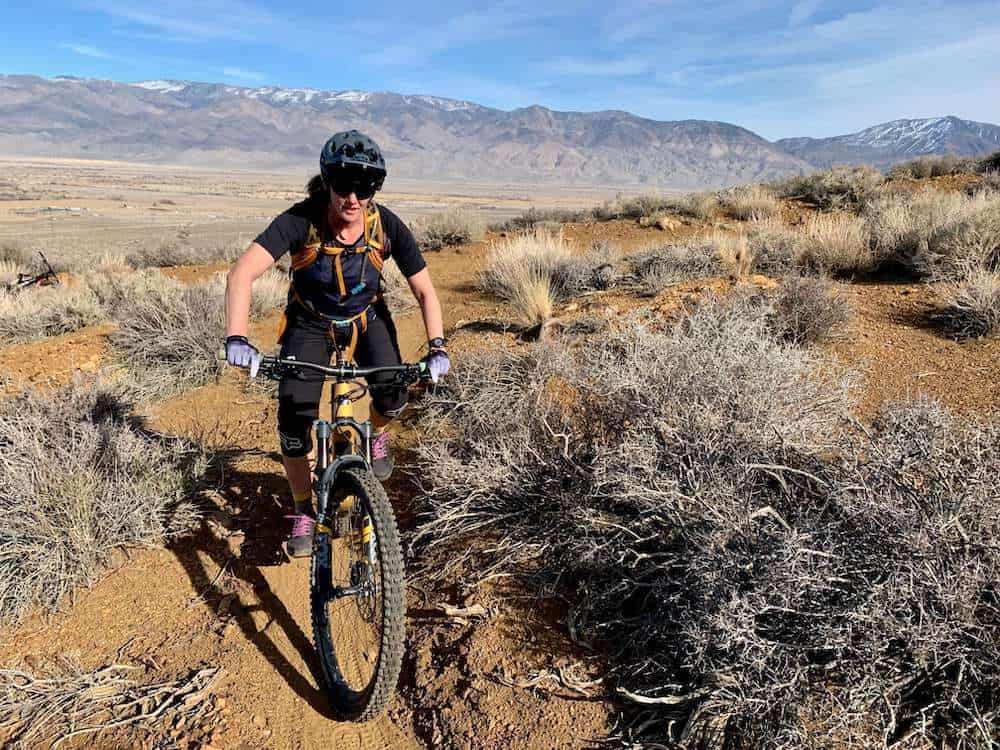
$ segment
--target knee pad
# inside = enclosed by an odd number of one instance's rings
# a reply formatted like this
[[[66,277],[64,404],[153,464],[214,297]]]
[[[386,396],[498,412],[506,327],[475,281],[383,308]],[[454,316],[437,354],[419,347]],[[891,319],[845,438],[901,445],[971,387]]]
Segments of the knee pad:
[[[406,407],[408,400],[408,393],[406,389],[395,387],[372,387],[370,391],[372,400],[372,408],[381,415],[390,420],[399,416]]]
[[[291,458],[303,457],[309,454],[312,448],[312,442],[309,430],[303,431],[287,432],[279,429],[279,437],[282,455]]]

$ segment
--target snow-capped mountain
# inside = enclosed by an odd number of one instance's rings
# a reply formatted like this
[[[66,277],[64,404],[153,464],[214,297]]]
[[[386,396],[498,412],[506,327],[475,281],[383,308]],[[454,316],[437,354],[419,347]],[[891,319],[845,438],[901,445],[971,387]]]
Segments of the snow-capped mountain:
[[[0,152],[183,163],[234,165],[250,169],[294,168],[303,171],[315,167],[321,145],[332,132],[353,127],[372,135],[385,151],[391,176],[457,181],[596,184],[606,188],[636,185],[688,188],[764,180],[809,170],[810,166],[742,127],[726,123],[692,120],[665,122],[646,119],[624,112],[557,112],[538,106],[506,111],[439,96],[306,88],[248,87],[169,80],[151,80],[129,83],[71,78],[47,79],[34,76],[0,76]]]
[[[151,80],[128,84],[138,88],[191,99],[223,94],[266,102],[275,106],[288,105],[307,105],[319,109],[333,107],[344,102],[365,103],[378,94],[355,89],[343,90],[321,90],[310,88],[260,87],[253,88],[216,84],[208,84],[169,80]],[[433,96],[387,94],[391,96],[400,96],[406,104],[420,104],[448,111],[467,111],[485,108],[470,102]]]
[[[883,169],[894,163],[924,155],[950,153],[964,155],[980,155],[1000,150],[1000,126],[947,116],[935,118],[897,120],[873,126],[855,133],[828,138],[791,138],[779,140],[775,144],[788,152],[820,167],[826,167],[836,164],[851,164],[866,163]]]

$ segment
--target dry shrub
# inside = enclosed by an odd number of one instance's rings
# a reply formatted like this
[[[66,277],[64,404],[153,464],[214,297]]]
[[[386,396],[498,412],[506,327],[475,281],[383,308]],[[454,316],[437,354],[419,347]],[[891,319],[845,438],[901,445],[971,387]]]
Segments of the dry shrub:
[[[978,164],[977,170],[982,173],[996,172],[1000,172],[1000,149],[982,158]]]
[[[982,173],[980,181],[968,187],[969,194],[975,194],[981,192],[985,192],[1000,193],[1000,170],[992,170]]]
[[[107,732],[121,727],[140,728],[157,735],[157,744],[175,745],[166,738],[168,728],[186,724],[190,727],[203,721],[211,707],[210,690],[220,671],[217,667],[204,667],[182,678],[139,683],[135,679],[149,670],[148,666],[129,666],[116,664],[89,672],[66,656],[57,665],[48,665],[42,673],[30,673],[15,669],[0,669],[0,740],[15,748],[39,747],[58,748],[65,742],[90,735],[102,735],[103,744],[107,742]]]
[[[777,215],[780,211],[780,202],[769,189],[761,185],[750,185],[737,187],[725,192],[723,196],[723,208],[731,218],[744,221],[764,219]]]
[[[104,294],[120,326],[109,338],[113,351],[129,373],[130,386],[141,400],[172,395],[210,382],[221,368],[217,356],[224,337],[224,310],[225,274],[220,272],[204,282],[186,287],[156,272],[138,273],[109,278]],[[287,281],[281,271],[271,270],[254,282],[250,311],[251,320],[260,318],[286,303]]]
[[[882,176],[876,171],[868,167],[836,167],[830,170],[802,176],[794,176],[773,185],[773,189],[781,196],[805,201],[823,210],[857,210],[864,207],[876,194],[883,181]]]
[[[793,268],[802,238],[800,234],[777,217],[751,222],[746,228],[750,252],[754,258],[753,267],[757,272],[773,276],[783,275]]]
[[[105,316],[97,297],[86,285],[34,287],[12,292],[0,288],[0,346],[27,341],[74,331],[101,321]]]
[[[603,656],[609,668],[607,683],[638,699],[635,741],[682,747],[773,748],[881,747],[908,738],[900,747],[986,747],[977,731],[995,732],[1000,686],[1000,546],[1000,501],[994,483],[1000,467],[1000,426],[960,424],[934,404],[894,407],[868,430],[851,430],[841,418],[850,405],[843,389],[802,350],[776,341],[763,311],[738,305],[706,305],[666,333],[627,323],[577,347],[542,346],[467,354],[446,385],[426,398],[417,464],[435,468],[422,476],[425,515],[416,542],[440,548],[435,558],[484,576],[500,572],[529,575],[567,599],[570,633]]]
[[[936,278],[959,278],[969,262],[989,265],[997,261],[997,233],[1000,228],[1000,198],[993,192],[981,192],[971,196],[956,192],[928,188],[913,196],[884,197],[872,203],[865,211],[865,218],[868,223],[872,250],[882,263],[895,263],[912,272]]]
[[[539,209],[532,207],[521,215],[513,217],[505,221],[491,225],[489,229],[499,232],[529,232],[535,229],[538,224],[551,223],[559,224],[584,221],[595,218],[604,209],[596,208],[592,211],[578,211],[559,209]]]
[[[224,336],[223,300],[218,281],[172,290],[160,296],[152,295],[133,299],[125,315],[119,319],[119,328],[110,337],[109,341],[118,358],[128,371],[131,386],[142,400],[159,399],[206,384],[214,379],[220,368],[217,354]]]
[[[748,277],[754,265],[754,255],[746,237],[742,232],[736,233],[716,231],[710,236],[708,242],[714,250],[721,266],[731,275],[738,279],[742,279]]]
[[[1000,273],[984,270],[980,268],[973,268],[968,270],[964,278],[960,281],[947,284],[941,291],[942,303],[934,317],[949,334],[959,339],[967,339],[995,335],[1000,332]]]
[[[476,211],[464,209],[452,209],[448,211],[418,218],[412,222],[413,231],[422,248],[426,250],[438,250],[445,246],[458,245],[481,240],[485,236],[486,224],[483,218]]]
[[[671,207],[679,213],[704,221],[708,221],[714,218],[719,206],[718,196],[713,192],[699,192],[685,195],[673,200]]]
[[[937,279],[962,279],[970,267],[1000,272],[1000,195],[981,193],[969,200],[968,212],[962,217],[937,229],[929,238],[926,247],[915,259],[916,269],[925,275]]]
[[[93,584],[100,576],[112,550],[124,546],[155,544],[187,527],[195,515],[189,500],[195,483],[205,469],[204,456],[188,444],[155,436],[128,416],[132,405],[116,390],[95,381],[80,381],[43,393],[29,390],[0,402],[0,621],[16,623],[36,608],[51,610],[75,587]]]
[[[618,259],[618,250],[607,243],[595,243],[588,251],[576,255],[562,236],[539,231],[531,235],[516,235],[496,242],[490,250],[485,267],[478,279],[479,288],[504,300],[511,308],[519,322],[529,327],[546,323],[551,318],[555,304],[588,290],[608,288],[617,278],[613,265]]]
[[[541,232],[536,232],[532,235],[520,235],[500,240],[491,248],[478,282],[481,289],[498,297],[508,304],[519,321],[529,326],[543,323],[551,318],[553,307],[559,294],[556,282],[560,268],[570,260],[572,254],[568,244],[562,237],[554,236]]]
[[[973,172],[976,166],[976,161],[971,158],[962,158],[949,153],[942,155],[928,155],[897,164],[890,168],[887,175],[890,180],[907,178],[920,179],[968,173]]]
[[[9,242],[4,242],[0,247],[0,263],[10,263],[16,268],[23,271],[25,266],[31,264],[33,259],[32,253],[21,245]],[[0,277],[0,284],[7,280],[6,278]]]
[[[158,267],[168,267],[200,264],[206,262],[198,249],[190,245],[174,240],[168,240],[150,244],[144,244],[126,256],[127,263],[135,268]]]
[[[821,342],[834,336],[839,327],[851,319],[853,314],[850,304],[832,281],[823,277],[789,274],[784,277],[780,286],[772,301],[771,321],[775,332],[785,340],[798,345],[808,345]]]
[[[126,270],[87,273],[83,278],[84,283],[93,291],[106,315],[115,321],[129,317],[134,305],[150,301],[156,304],[173,295],[179,295],[184,285],[155,269],[144,269],[137,271]]]
[[[161,238],[142,245],[125,255],[126,262],[135,268],[201,265],[222,262],[230,262],[236,260],[245,248],[242,243],[236,242],[217,244],[201,239],[193,240],[187,231],[181,230],[175,238]]]
[[[652,194],[626,197],[621,195],[617,196],[615,200],[594,208],[591,212],[593,218],[604,221],[614,219],[651,219],[671,210],[674,204],[675,199],[668,197]]]
[[[384,265],[382,277],[384,297],[390,311],[395,316],[402,315],[416,308],[417,304],[407,281],[395,262]]]
[[[626,258],[630,271],[629,280],[637,289],[638,293],[644,296],[654,296],[664,289],[681,281],[720,275],[722,271],[717,254],[711,246],[694,243],[690,244],[659,246],[646,249]]]
[[[866,222],[854,215],[839,213],[835,214],[814,214],[807,217],[802,238],[796,249],[795,264],[802,268],[823,273],[842,274],[865,273],[874,269],[875,258],[870,249]]]

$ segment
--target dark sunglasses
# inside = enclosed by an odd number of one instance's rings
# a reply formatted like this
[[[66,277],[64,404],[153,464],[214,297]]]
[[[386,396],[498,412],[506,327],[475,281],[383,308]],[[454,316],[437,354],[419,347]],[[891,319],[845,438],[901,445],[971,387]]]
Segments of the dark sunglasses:
[[[335,177],[330,186],[334,193],[341,197],[348,197],[351,193],[355,194],[358,200],[370,199],[374,195],[378,188],[378,182],[368,179],[360,179],[346,175]]]

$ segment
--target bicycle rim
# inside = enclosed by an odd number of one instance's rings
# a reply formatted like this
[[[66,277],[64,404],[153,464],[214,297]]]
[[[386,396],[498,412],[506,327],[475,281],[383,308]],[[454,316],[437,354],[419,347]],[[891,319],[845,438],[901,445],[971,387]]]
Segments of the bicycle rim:
[[[404,639],[404,599],[402,559],[394,518],[383,488],[366,469],[348,468],[342,472],[328,502],[331,510],[340,506],[348,510],[336,520],[333,534],[320,530],[315,534],[311,578],[311,598],[314,639],[332,709],[339,718],[363,722],[378,715],[392,697],[399,675]],[[347,588],[355,593],[336,596]]]

